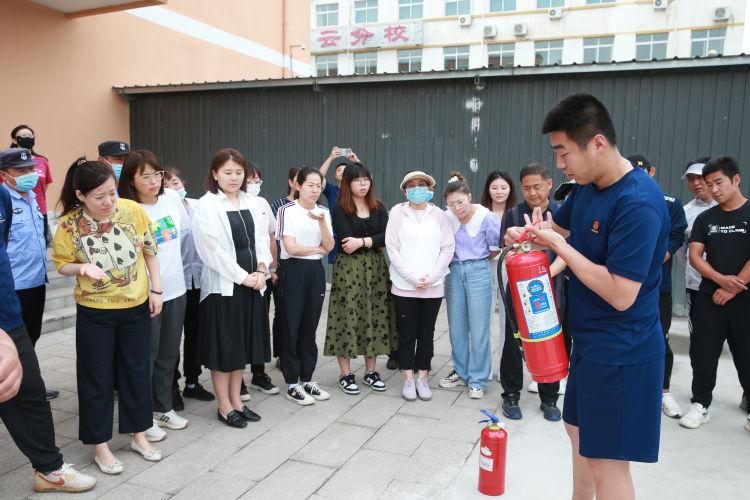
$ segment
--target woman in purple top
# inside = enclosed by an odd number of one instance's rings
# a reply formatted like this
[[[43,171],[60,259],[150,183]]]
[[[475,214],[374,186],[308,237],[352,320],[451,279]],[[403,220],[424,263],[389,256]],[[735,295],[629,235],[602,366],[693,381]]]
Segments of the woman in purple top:
[[[449,330],[454,368],[438,385],[445,388],[469,385],[469,398],[481,400],[490,377],[491,367],[490,325],[492,305],[492,288],[490,260],[499,249],[500,221],[496,215],[480,204],[472,204],[471,193],[462,175],[454,171],[444,193],[448,208],[446,212],[454,230],[455,251],[446,280],[445,293],[448,314]]]

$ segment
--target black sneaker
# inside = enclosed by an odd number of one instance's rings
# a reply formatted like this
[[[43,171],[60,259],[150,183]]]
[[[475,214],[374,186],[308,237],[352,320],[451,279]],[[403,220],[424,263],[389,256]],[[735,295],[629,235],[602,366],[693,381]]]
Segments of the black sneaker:
[[[180,393],[179,388],[173,388],[172,393],[173,403],[172,407],[174,411],[180,412],[184,410],[184,402],[182,398]]]
[[[305,406],[314,404],[315,400],[312,396],[308,395],[306,391],[300,386],[296,384],[296,386],[289,388],[286,394],[286,398],[300,405]]]
[[[360,389],[355,382],[355,375],[351,373],[339,377],[339,385],[343,392],[347,393],[345,394],[355,395],[360,393]]]
[[[517,394],[513,394],[503,398],[502,406],[503,414],[506,418],[514,420],[520,420],[522,417],[522,413],[518,403],[519,403],[519,398]]]
[[[273,384],[271,379],[269,375],[265,373],[259,374],[253,374],[251,382],[250,387],[256,390],[258,390],[266,394],[271,395],[278,394],[280,391],[278,387]]]
[[[247,390],[244,380],[243,379],[241,386],[240,396],[240,400],[244,402],[250,401],[251,397]]]
[[[392,370],[397,370],[399,366],[396,357],[389,357],[389,358],[386,365],[387,369]]]
[[[215,396],[204,388],[200,383],[195,383],[193,388],[191,388],[186,385],[182,393],[182,397],[197,399],[203,401],[213,401],[215,398]]]
[[[46,400],[49,401],[58,397],[59,395],[59,391],[54,389],[46,389],[45,396]]]
[[[381,379],[379,374],[376,370],[365,374],[364,380],[365,384],[369,385],[373,390],[380,391],[385,391],[386,387],[385,383]]]
[[[543,412],[544,418],[549,421],[561,421],[561,412],[554,403],[549,403],[541,402],[540,408]]]

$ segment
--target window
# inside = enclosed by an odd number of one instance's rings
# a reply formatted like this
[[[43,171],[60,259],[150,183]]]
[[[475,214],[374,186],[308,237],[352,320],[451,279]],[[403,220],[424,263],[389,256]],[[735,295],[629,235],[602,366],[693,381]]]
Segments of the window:
[[[397,52],[398,60],[398,72],[416,72],[421,71],[421,67],[422,49],[414,49],[412,50],[400,50]]]
[[[315,60],[316,66],[316,76],[338,76],[338,55],[334,54],[335,55],[316,56]]]
[[[564,7],[564,0],[537,0],[537,8],[541,9],[545,9],[555,7]]]
[[[423,0],[399,0],[399,20],[421,19],[423,16]]]
[[[612,62],[613,58],[612,53],[613,53],[614,37],[610,36],[611,37],[586,38],[583,40],[584,52],[584,63],[607,63]]]
[[[378,0],[362,0],[354,2],[355,22],[356,24],[367,23],[373,23],[378,21]]]
[[[354,53],[354,74],[361,75],[377,72],[377,52],[366,52],[362,53]]]
[[[515,43],[504,43],[500,44],[492,44],[488,45],[488,67],[512,67],[514,63]]]
[[[444,55],[444,69],[461,70],[469,69],[469,46],[462,46],[458,47],[446,47],[443,49]]]
[[[726,34],[726,28],[720,28],[722,29],[692,30],[692,41],[691,56],[695,57],[698,56],[703,57],[722,54],[724,41]]]
[[[316,6],[317,26],[321,27],[330,26],[338,26],[338,3],[332,3],[330,4],[320,4]]]
[[[666,59],[668,35],[668,33],[656,33],[652,34],[636,34],[636,59],[639,60]]]
[[[445,0],[445,16],[450,16],[470,14],[470,0]]]
[[[516,0],[491,0],[490,5],[490,12],[494,12],[509,11],[516,10]]]
[[[539,66],[562,64],[562,56],[563,40],[550,40],[548,41],[539,41],[535,42],[535,64]]]
[[[588,4],[592,4],[611,3],[615,1],[616,0],[586,0],[586,3]]]

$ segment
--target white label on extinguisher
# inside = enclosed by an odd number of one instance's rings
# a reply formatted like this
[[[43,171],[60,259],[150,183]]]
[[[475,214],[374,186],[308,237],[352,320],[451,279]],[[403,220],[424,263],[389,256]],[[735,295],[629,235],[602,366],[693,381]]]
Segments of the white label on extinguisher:
[[[481,468],[489,472],[492,472],[494,467],[494,459],[490,458],[488,458],[480,454],[479,461],[480,468]]]
[[[540,340],[558,333],[561,329],[555,307],[552,288],[546,272],[532,279],[517,282],[516,284],[523,310],[525,320],[529,333],[529,340]]]

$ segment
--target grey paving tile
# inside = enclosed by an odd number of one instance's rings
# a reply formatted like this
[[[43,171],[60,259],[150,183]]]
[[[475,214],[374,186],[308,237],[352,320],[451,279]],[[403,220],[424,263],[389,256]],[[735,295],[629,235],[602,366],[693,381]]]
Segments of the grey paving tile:
[[[403,481],[396,479],[391,482],[383,493],[379,498],[384,499],[392,499],[397,498],[400,500],[412,500],[433,499],[438,498],[443,491],[443,487],[436,485],[428,485],[412,482],[411,480]]]
[[[399,413],[404,414],[434,418],[439,418],[444,408],[450,407],[459,396],[456,391],[437,388],[432,388],[433,397],[431,401],[427,402],[415,401],[417,402],[404,404],[399,410]]]
[[[387,422],[406,402],[403,398],[393,397],[388,396],[384,397],[379,397],[373,394],[369,394],[360,401],[360,402],[339,418],[340,422],[369,427],[378,428]]]
[[[416,482],[430,486],[447,487],[459,473],[473,448],[472,444],[455,442],[434,438],[426,438],[398,473],[395,479],[406,482]]]
[[[317,492],[322,498],[331,499],[374,499],[379,498],[402,467],[407,459],[401,456],[374,450],[362,449],[351,458]]]
[[[293,461],[286,461],[270,475],[247,491],[241,498],[255,500],[300,499],[305,499],[313,493],[327,480],[335,470],[318,465]]]
[[[32,467],[29,465],[27,466],[21,466],[8,472],[3,472],[0,478],[0,497],[4,500],[19,500],[27,497],[32,494],[34,482],[34,475]]]
[[[271,427],[275,432],[293,434],[297,435],[299,439],[306,441],[313,438],[322,432],[331,424],[346,413],[351,407],[345,404],[338,398],[334,399],[333,397],[326,401],[316,402],[315,404],[302,408],[287,418],[283,418],[276,424]]]
[[[228,475],[215,472],[209,472],[199,477],[193,482],[188,485],[172,498],[175,500],[201,500],[213,498],[214,499],[231,500],[239,497],[257,483],[241,477]]]
[[[469,408],[453,406],[445,409],[441,413],[441,420],[435,425],[430,426],[429,435],[431,437],[453,441],[457,441],[474,444],[479,438],[481,429],[481,424],[476,423],[483,417],[479,411]]]
[[[292,457],[295,460],[308,463],[312,463],[333,468],[339,467],[363,445],[374,433],[373,429],[341,423],[333,423]]]
[[[256,481],[264,479],[298,450],[304,446],[307,442],[299,439],[295,434],[283,434],[270,430],[212,468],[213,471],[228,475],[244,477]]]
[[[396,414],[383,426],[376,433],[364,446],[368,449],[403,455],[411,455],[418,447],[427,435],[431,428],[438,422],[432,419],[401,414]]]
[[[127,483],[125,483],[112,489],[99,498],[103,500],[131,500],[135,499],[144,500],[165,500],[171,497],[170,496],[158,491],[153,490],[145,487]]]
[[[129,480],[130,484],[173,495],[177,493],[186,486],[195,480],[195,478],[209,471],[211,466],[207,464],[187,460],[177,456],[173,455],[166,458],[139,474]]]

